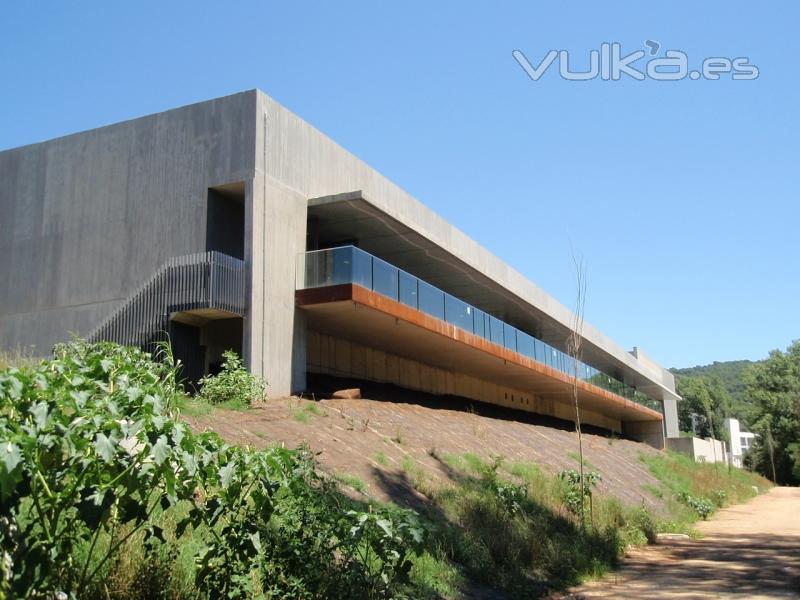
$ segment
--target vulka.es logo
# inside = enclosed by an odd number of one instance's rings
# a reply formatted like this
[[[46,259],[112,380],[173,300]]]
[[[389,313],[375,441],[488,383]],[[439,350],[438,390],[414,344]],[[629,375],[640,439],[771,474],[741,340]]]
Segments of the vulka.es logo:
[[[759,77],[759,68],[751,63],[747,57],[730,58],[720,57],[710,57],[703,60],[700,68],[696,70],[689,70],[689,57],[685,52],[674,50],[666,50],[663,56],[656,57],[662,45],[653,40],[646,40],[645,45],[648,52],[639,50],[623,56],[620,42],[602,43],[599,50],[590,50],[588,70],[578,71],[570,66],[570,53],[565,50],[549,50],[538,64],[534,65],[521,50],[514,50],[511,55],[533,81],[538,81],[557,60],[559,77],[571,81],[585,81],[599,78],[608,81],[619,81],[625,75],[642,82],[647,78],[658,81],[674,81],[686,79],[697,80],[702,78],[708,80],[718,80],[722,77],[729,77],[734,80],[753,80]],[[634,65],[641,59],[648,55],[652,57],[643,65]]]

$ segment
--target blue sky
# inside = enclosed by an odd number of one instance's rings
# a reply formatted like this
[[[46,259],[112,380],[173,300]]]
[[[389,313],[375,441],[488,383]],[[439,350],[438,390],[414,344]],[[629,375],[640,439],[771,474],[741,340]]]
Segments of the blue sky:
[[[719,360],[756,359],[800,336],[800,276],[799,91],[797,69],[800,4],[793,2],[570,3],[354,2],[190,2],[3,3],[0,7],[0,148],[9,148],[257,86],[399,184],[569,306],[576,294],[570,246],[586,258],[588,285],[586,318],[626,348],[638,345],[666,366],[689,366]],[[568,50],[578,69],[588,65],[589,52],[604,42],[620,42],[624,54],[643,48],[647,38],[688,54],[691,68],[711,56],[746,57],[761,70],[756,81],[564,81],[554,67],[534,83],[510,56],[518,48],[536,63],[551,49]]]

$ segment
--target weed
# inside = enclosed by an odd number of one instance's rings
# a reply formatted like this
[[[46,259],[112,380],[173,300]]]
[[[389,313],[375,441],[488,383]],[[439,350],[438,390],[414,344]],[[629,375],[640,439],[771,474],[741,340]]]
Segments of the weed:
[[[249,373],[244,367],[240,357],[232,350],[223,352],[223,361],[220,374],[214,375],[208,375],[199,381],[201,388],[200,396],[211,404],[233,403],[248,406],[255,402],[265,400],[266,390],[266,381]]]
[[[466,464],[462,456],[457,454],[446,453],[437,458],[440,460],[452,469],[459,471],[466,470]]]
[[[643,484],[640,488],[644,491],[659,499],[663,499],[664,495],[662,489],[656,486],[649,484]]]
[[[389,464],[389,460],[383,451],[377,451],[374,455],[374,461],[383,466],[387,466]]]
[[[463,460],[468,469],[477,474],[484,472],[487,468],[487,464],[481,457],[476,454],[467,452],[462,455]]]
[[[466,582],[461,570],[448,560],[445,551],[439,547],[423,553],[415,559],[410,573],[410,577],[418,594],[415,597],[421,600],[437,600],[441,598],[453,598],[460,597],[459,589],[465,586]]]
[[[356,476],[345,473],[335,475],[335,479],[341,483],[350,487],[354,490],[365,495],[367,487],[363,480]]]
[[[402,471],[408,478],[413,488],[422,495],[428,496],[432,495],[434,491],[429,482],[426,474],[424,470],[410,455],[406,455],[403,460],[401,467]]]
[[[579,454],[573,451],[566,452],[566,456],[572,459],[576,462],[580,464],[581,460]],[[593,470],[598,471],[598,468],[592,464],[589,460],[584,457],[583,462],[584,467]]]
[[[398,426],[396,430],[395,435],[392,439],[390,440],[399,445],[403,445],[404,441],[404,438],[402,432],[402,428]]]
[[[640,455],[640,460],[647,465],[651,473],[661,482],[672,518],[671,522],[673,527],[688,530],[690,525],[698,518],[707,518],[715,509],[729,503],[741,503],[756,495],[757,490],[769,487],[769,482],[757,475],[741,469],[725,469],[713,464],[696,463],[688,457],[671,451],[664,451],[656,455]]]
[[[305,404],[304,409],[309,413],[316,416],[324,417],[329,415],[326,410],[322,408],[315,402]]]
[[[15,350],[8,352],[0,351],[0,370],[12,368],[34,367],[38,361],[34,358],[32,350],[30,351]]]
[[[292,414],[292,418],[296,421],[306,424],[310,422],[311,418],[309,412],[301,408],[293,411]]]
[[[305,424],[310,422],[313,417],[324,417],[328,416],[327,411],[320,407],[316,403],[310,402],[306,402],[306,403],[292,411],[292,418],[297,421]]]
[[[583,480],[581,483],[581,473],[573,469],[560,471],[559,476],[565,484],[563,501],[568,510],[573,514],[583,517],[587,508],[592,511],[593,489],[601,479],[600,475],[593,471],[583,472]]]

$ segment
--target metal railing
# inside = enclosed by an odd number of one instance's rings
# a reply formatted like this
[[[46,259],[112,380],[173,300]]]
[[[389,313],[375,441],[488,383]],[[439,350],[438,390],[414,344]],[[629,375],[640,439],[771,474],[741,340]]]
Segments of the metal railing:
[[[567,354],[540,340],[400,269],[354,246],[345,246],[303,253],[298,256],[296,268],[296,289],[305,289],[350,283],[359,285],[435,317],[571,376],[577,372],[580,379],[654,410],[663,413],[662,403],[601,371],[573,358]]]
[[[245,276],[244,261],[215,251],[211,251],[171,258],[86,338],[91,341],[112,341],[122,344],[143,347],[163,337],[169,326],[169,318],[172,313],[206,308],[217,309],[236,315],[244,316],[245,310]]]

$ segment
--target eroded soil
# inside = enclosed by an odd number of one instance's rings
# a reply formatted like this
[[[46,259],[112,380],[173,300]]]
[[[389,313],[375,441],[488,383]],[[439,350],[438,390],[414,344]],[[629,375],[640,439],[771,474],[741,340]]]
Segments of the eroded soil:
[[[420,499],[402,468],[411,461],[423,469],[432,482],[445,483],[452,473],[441,458],[449,454],[473,453],[485,458],[502,456],[507,465],[519,461],[534,462],[546,471],[553,473],[578,466],[576,437],[571,424],[489,406],[410,393],[399,399],[395,392],[391,401],[379,399],[325,399],[314,401],[297,398],[271,399],[262,406],[246,411],[216,411],[210,415],[188,418],[194,429],[213,429],[230,442],[257,447],[281,443],[293,448],[305,442],[316,452],[323,468],[335,474],[356,477],[365,484],[365,493],[374,498],[412,504]],[[584,455],[589,467],[602,475],[600,490],[611,493],[628,505],[647,504],[652,506],[661,501],[643,488],[659,484],[639,459],[640,453],[655,453],[648,445],[622,439],[614,439],[595,433],[584,433]]]

